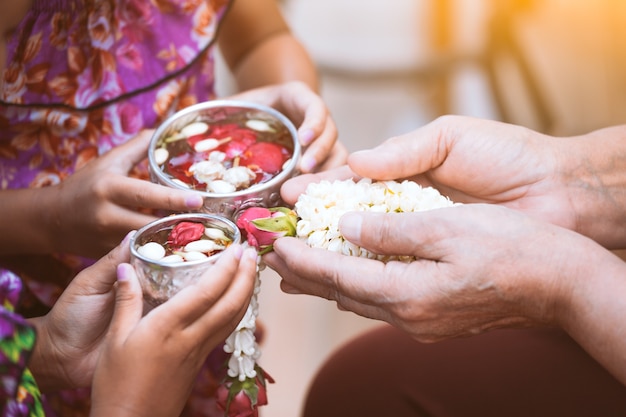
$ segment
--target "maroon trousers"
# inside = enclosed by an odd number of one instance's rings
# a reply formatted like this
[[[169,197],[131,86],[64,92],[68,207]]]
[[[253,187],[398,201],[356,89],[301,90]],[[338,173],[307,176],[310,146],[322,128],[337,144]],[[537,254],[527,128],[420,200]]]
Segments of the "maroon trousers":
[[[548,329],[499,330],[468,338],[449,340],[432,344],[423,344],[415,341],[402,332],[390,326],[383,326],[360,336],[334,353],[322,367],[311,386],[305,407],[304,417],[468,417],[472,416],[481,417],[611,417],[626,416],[626,388],[607,372],[568,336],[560,331]]]

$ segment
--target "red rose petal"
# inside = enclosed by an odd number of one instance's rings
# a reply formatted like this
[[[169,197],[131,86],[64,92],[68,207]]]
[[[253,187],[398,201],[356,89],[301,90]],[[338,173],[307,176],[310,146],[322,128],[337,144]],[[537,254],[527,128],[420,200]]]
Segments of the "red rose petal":
[[[217,150],[225,153],[228,159],[232,159],[240,155],[247,149],[256,142],[256,138],[248,137],[239,137],[237,138],[232,138],[231,140],[217,148]]]
[[[279,172],[282,168],[283,164],[291,157],[291,153],[286,147],[270,142],[261,142],[251,145],[241,156],[240,165],[247,166],[255,172],[254,166],[266,173],[274,174]]]

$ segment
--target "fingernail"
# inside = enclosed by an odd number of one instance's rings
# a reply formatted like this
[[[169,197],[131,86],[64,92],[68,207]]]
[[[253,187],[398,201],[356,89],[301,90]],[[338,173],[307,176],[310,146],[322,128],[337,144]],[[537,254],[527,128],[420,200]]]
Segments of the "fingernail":
[[[191,208],[201,208],[204,202],[203,199],[200,195],[194,194],[190,194],[185,197],[185,203],[186,207]]]
[[[122,282],[124,281],[128,281],[129,279],[131,265],[126,263],[122,263],[117,266],[117,280]]]
[[[314,137],[314,131],[311,129],[304,129],[303,131],[299,133],[300,141],[303,146],[307,146],[308,145],[313,141]]]
[[[128,242],[136,232],[136,230],[131,230],[124,238],[121,243],[124,245],[128,243]]]
[[[257,257],[258,259],[258,254],[255,248],[249,247],[248,249],[247,247],[243,254],[247,259],[253,259],[256,263]]]
[[[230,247],[230,251],[232,252],[236,259],[241,259],[243,252],[243,247],[239,244],[232,244]]]
[[[304,155],[301,160],[301,168],[304,173],[308,173],[312,171],[315,167],[317,163],[315,159],[312,156],[308,155]]]
[[[360,243],[362,224],[362,216],[358,213],[347,213],[341,217],[339,221],[339,227],[340,231],[344,237],[353,243],[358,245]]]

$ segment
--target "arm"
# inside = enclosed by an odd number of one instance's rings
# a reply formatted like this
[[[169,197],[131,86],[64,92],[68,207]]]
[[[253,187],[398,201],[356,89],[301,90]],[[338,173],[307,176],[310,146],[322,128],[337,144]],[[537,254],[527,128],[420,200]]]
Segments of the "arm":
[[[241,91],[257,87],[297,80],[302,81],[314,91],[318,92],[318,79],[315,67],[309,55],[300,42],[295,39],[283,17],[276,0],[236,0],[225,17],[219,35],[219,46],[226,62],[232,71]]]
[[[566,197],[572,205],[572,211],[576,217],[574,225],[570,228],[592,238],[608,248],[626,248],[626,126],[616,126],[599,130],[571,139],[560,140],[557,147],[558,165],[555,180],[566,192]]]
[[[619,380],[626,385],[626,326],[624,319],[626,315],[626,306],[621,295],[626,294],[626,263],[619,259],[605,252],[601,252],[596,249],[585,253],[580,253],[581,258],[586,260],[583,265],[579,265],[579,273],[571,277],[572,281],[568,289],[570,293],[568,308],[564,309],[559,316],[559,323],[588,353],[613,374]]]

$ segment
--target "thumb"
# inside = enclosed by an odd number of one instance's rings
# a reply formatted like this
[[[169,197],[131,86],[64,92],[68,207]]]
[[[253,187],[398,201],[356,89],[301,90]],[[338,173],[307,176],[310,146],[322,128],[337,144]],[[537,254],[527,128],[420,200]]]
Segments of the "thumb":
[[[355,244],[377,254],[386,255],[429,257],[425,253],[431,251],[433,245],[443,238],[440,228],[432,218],[435,212],[446,209],[435,209],[417,213],[386,213],[364,212],[350,212],[342,216],[339,222],[339,230],[346,239]]]
[[[348,158],[348,164],[353,171],[363,177],[381,180],[392,180],[408,178],[420,174],[437,167],[446,159],[448,151],[445,132],[441,129],[442,123],[431,123],[421,128],[405,134],[388,139],[375,148],[354,152]]]
[[[113,334],[117,337],[125,338],[141,319],[143,312],[143,302],[142,291],[134,269],[129,263],[120,263],[117,268],[117,286],[114,311],[110,327]]]

